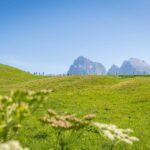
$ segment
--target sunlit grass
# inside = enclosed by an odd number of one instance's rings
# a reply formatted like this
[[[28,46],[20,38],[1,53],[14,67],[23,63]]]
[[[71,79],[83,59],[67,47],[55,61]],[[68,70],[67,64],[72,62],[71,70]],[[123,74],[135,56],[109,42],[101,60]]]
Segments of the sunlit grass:
[[[53,129],[46,126],[41,126],[39,119],[46,112],[48,108],[52,108],[61,113],[62,112],[74,113],[80,116],[91,113],[98,115],[95,121],[100,122],[116,124],[119,128],[132,128],[134,131],[134,135],[140,139],[140,141],[134,144],[132,147],[121,144],[115,148],[121,150],[127,149],[140,150],[150,150],[150,83],[150,77],[124,77],[102,76],[80,76],[58,77],[38,77],[22,72],[20,77],[20,70],[16,70],[5,77],[6,72],[3,71],[0,76],[0,94],[6,94],[12,89],[18,89],[16,88],[25,89],[37,90],[42,89],[54,89],[50,96],[50,98],[43,108],[39,108],[31,117],[27,118],[24,122],[24,128],[20,129],[19,135],[14,135],[14,138],[19,138],[23,145],[35,150],[48,149],[52,146],[53,142],[56,142],[56,138]],[[105,140],[90,133],[86,132],[82,139],[78,140],[74,143],[70,143],[70,149],[75,150],[81,149],[92,150],[107,149],[107,144],[111,144],[110,142]],[[11,68],[7,68],[5,69],[11,72]]]

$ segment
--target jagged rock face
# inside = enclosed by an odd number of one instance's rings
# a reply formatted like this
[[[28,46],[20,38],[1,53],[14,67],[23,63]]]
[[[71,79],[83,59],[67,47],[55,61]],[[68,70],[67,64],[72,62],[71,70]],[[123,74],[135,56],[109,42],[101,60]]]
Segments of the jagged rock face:
[[[146,74],[150,74],[150,65],[144,61],[136,58],[131,58],[128,60],[124,61],[120,68],[115,65],[114,65],[109,69],[108,74],[113,75],[117,74],[120,75],[134,75],[132,74],[139,75]]]
[[[131,58],[127,61],[124,61],[121,67],[120,66],[119,74],[127,75],[134,74],[145,74],[150,73],[150,65],[144,61],[136,58]]]
[[[101,75],[102,74],[106,74],[106,70],[104,66],[101,63],[93,62],[90,60],[82,56],[78,57],[74,62],[72,66],[71,64],[70,70],[69,68],[68,74],[73,75],[88,75],[97,74]]]
[[[136,74],[134,75],[150,74],[150,65],[144,61],[136,58],[131,58],[128,60],[124,61],[120,68],[118,66],[114,65],[113,64],[109,70],[108,70],[107,74],[112,75],[131,75]],[[102,74],[106,74],[106,70],[104,66],[101,63],[93,62],[90,60],[84,57],[81,56],[77,58],[71,66],[68,72],[68,74],[73,75],[89,75],[96,74],[100,75]]]
[[[119,67],[115,65],[112,65],[110,69],[109,69],[107,74],[110,75],[115,75],[119,74]]]

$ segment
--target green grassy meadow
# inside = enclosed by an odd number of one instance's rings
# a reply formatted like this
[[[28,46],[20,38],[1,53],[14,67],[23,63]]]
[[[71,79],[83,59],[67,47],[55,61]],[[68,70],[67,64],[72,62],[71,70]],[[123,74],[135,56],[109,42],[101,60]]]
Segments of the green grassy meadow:
[[[52,89],[53,91],[50,95],[50,97],[46,104],[41,108],[40,108],[30,116],[23,121],[23,126],[16,135],[12,135],[14,139],[18,139],[23,145],[28,147],[32,150],[48,150],[53,147],[53,143],[56,142],[56,138],[54,132],[52,128],[48,126],[44,126],[39,122],[39,118],[43,116],[47,111],[48,108],[51,108],[59,112],[66,112],[76,114],[80,116],[90,113],[95,113],[97,117],[96,117],[95,121],[106,123],[111,123],[116,125],[121,128],[130,128],[134,130],[133,135],[139,138],[140,142],[136,142],[131,146],[123,144],[119,144],[116,148],[118,150],[150,150],[150,76],[124,76],[120,77],[114,76],[74,76],[52,77],[48,77],[34,76],[22,71],[15,68],[3,65],[0,65],[0,94],[3,95],[8,94],[13,89],[28,89],[33,90],[48,89]],[[75,142],[70,142],[69,149],[72,150],[104,150],[108,148],[105,146],[111,142],[100,137],[93,133],[89,133],[87,130],[81,137],[76,139]]]

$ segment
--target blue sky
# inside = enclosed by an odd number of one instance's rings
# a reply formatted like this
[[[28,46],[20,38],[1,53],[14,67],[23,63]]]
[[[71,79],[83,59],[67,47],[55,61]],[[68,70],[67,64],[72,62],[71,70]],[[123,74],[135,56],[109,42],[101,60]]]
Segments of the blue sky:
[[[122,61],[131,57],[136,57],[144,60],[150,63],[150,0],[0,0],[0,63],[3,63],[18,67],[25,70],[32,72],[36,71],[55,74],[66,73],[69,67],[75,58],[81,55],[86,57],[94,61],[97,61],[103,63],[107,69],[113,64],[121,65]]]

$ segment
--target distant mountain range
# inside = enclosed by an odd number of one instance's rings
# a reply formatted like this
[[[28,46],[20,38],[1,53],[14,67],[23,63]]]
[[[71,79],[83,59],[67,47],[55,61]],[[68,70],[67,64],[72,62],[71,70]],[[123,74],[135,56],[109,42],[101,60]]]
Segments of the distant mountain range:
[[[150,74],[150,65],[144,61],[136,58],[130,58],[130,59],[123,62],[121,66],[122,67],[115,66],[117,65],[112,65],[110,69],[107,72],[105,66],[103,64],[96,62],[94,62],[82,56],[79,56],[70,67],[69,71],[68,69],[68,74],[73,75],[93,75],[91,74],[103,75],[107,74],[112,75],[130,75],[134,74],[137,75]]]

